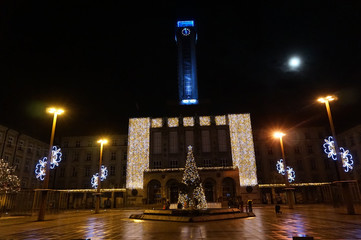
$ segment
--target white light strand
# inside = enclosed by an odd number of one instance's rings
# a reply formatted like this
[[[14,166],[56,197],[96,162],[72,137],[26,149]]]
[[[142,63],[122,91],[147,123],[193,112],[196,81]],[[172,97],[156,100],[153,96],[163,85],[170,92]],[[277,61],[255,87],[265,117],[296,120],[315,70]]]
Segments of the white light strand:
[[[277,161],[276,167],[278,172],[279,173],[283,175],[285,175],[286,173],[284,165],[283,159],[279,159],[281,160]],[[287,173],[288,180],[290,183],[294,181],[295,179],[295,172],[292,167],[287,166],[286,169],[287,169]]]
[[[35,172],[36,178],[42,181],[43,181],[46,174],[46,171],[47,157],[43,157],[43,158],[39,160],[35,167]],[[52,147],[50,169],[53,169],[58,166],[62,159],[62,157],[61,148],[59,148],[55,146]]]

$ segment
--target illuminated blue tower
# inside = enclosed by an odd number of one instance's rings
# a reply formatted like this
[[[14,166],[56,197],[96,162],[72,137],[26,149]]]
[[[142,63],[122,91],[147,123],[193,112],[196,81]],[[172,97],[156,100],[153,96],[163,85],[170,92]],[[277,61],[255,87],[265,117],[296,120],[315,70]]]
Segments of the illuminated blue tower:
[[[198,91],[197,82],[196,59],[196,53],[195,48],[197,37],[193,19],[186,21],[177,21],[176,33],[175,38],[177,43],[178,49],[178,74],[179,96],[180,104],[183,105],[198,104]]]

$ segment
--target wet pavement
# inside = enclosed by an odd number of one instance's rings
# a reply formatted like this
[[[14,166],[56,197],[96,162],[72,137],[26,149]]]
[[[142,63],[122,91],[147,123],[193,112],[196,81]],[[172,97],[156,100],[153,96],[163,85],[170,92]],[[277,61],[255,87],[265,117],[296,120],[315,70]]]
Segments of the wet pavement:
[[[46,220],[41,222],[36,221],[36,216],[28,216],[8,217],[3,215],[0,219],[0,239],[133,239],[143,239],[147,240],[154,239],[160,240],[165,239],[269,239],[291,239],[298,236],[309,236],[315,239],[361,239],[361,214],[347,215],[343,208],[334,208],[328,205],[297,205],[291,210],[282,205],[282,214],[275,214],[273,205],[254,207],[256,217],[196,223],[187,223],[139,220],[129,219],[130,214],[143,213],[140,209],[126,210],[112,209],[96,214],[91,210],[72,211],[51,215],[46,215]],[[355,212],[360,213],[361,208],[358,206]]]

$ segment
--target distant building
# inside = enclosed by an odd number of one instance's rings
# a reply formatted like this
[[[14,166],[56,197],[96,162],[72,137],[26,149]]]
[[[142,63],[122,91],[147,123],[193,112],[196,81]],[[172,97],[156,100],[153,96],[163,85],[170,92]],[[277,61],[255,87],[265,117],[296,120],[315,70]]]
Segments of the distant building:
[[[61,189],[84,189],[91,188],[91,184],[90,184],[92,176],[99,171],[100,145],[96,142],[100,137],[92,136],[70,136],[70,137],[61,137],[61,146],[63,155],[63,159],[56,171],[53,183],[54,188]],[[102,164],[108,168],[108,178],[101,184],[102,188],[125,188],[126,172],[127,146],[127,135],[112,135],[108,137],[108,143],[104,145]]]
[[[349,173],[352,177],[352,179],[356,179],[360,181],[361,181],[361,124],[360,124],[340,133],[338,136],[339,147],[342,147],[350,151],[351,154],[353,159],[354,169]]]
[[[4,159],[11,166],[15,166],[16,170],[15,173],[19,178],[21,182],[21,189],[30,189],[39,188],[43,184],[36,179],[34,171],[36,165],[41,158],[47,156],[49,148],[49,144],[41,141],[15,130],[2,125],[0,125],[0,158]]]

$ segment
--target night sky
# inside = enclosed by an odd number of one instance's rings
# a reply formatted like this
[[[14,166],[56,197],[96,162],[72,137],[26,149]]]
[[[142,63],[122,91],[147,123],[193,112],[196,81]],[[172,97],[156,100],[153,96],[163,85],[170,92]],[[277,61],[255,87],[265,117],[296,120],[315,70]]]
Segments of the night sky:
[[[59,117],[56,136],[94,135],[127,133],[127,124],[130,117],[149,116],[153,117],[235,113],[250,113],[255,128],[268,128],[279,126],[287,129],[301,126],[328,125],[325,107],[315,101],[320,95],[335,94],[340,98],[331,105],[337,133],[361,122],[361,1],[317,1],[254,1],[250,4],[226,5],[198,4],[194,1],[173,3],[166,1],[145,5],[138,2],[131,4],[122,1],[90,3],[91,1],[7,1],[0,4],[1,17],[0,48],[1,68],[0,123],[45,141],[49,140],[52,117],[44,112],[46,107],[52,105],[64,106],[67,113]],[[174,37],[176,21],[194,19],[198,31],[197,58],[199,106],[178,107],[177,58],[177,49]],[[287,66],[288,58],[297,55],[302,59],[302,65],[296,72]]]

